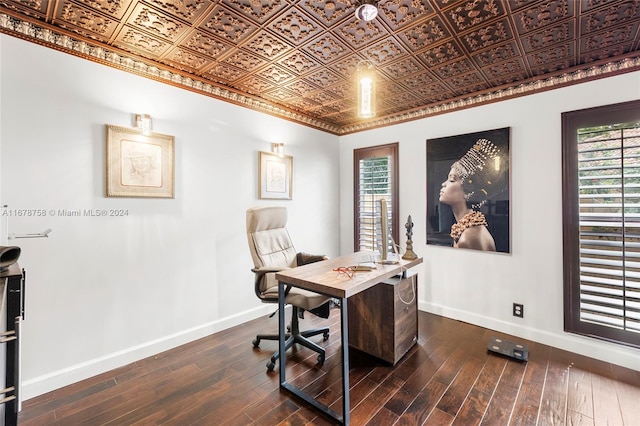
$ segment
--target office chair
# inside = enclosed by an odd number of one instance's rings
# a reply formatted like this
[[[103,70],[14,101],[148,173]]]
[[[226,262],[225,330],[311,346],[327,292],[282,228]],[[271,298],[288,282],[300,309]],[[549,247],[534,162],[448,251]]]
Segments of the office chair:
[[[275,273],[282,270],[325,259],[325,257],[296,252],[286,228],[287,218],[287,211],[286,207],[275,206],[251,208],[246,211],[246,227],[249,246],[254,265],[252,270],[255,274],[255,292],[258,298],[267,303],[278,303],[278,283],[275,277]],[[325,349],[306,338],[322,334],[325,341],[329,338],[329,328],[322,328],[300,331],[299,324],[299,318],[303,317],[303,312],[308,311],[325,318],[329,317],[329,306],[330,298],[322,295],[298,288],[287,286],[285,290],[285,304],[292,305],[292,316],[289,331],[286,335],[285,352],[296,343],[306,347],[318,353],[317,361],[321,364],[325,361]],[[262,340],[279,340],[279,334],[270,335],[258,334],[252,344],[256,349]],[[282,355],[275,351],[267,365],[269,371],[274,369],[276,360]]]

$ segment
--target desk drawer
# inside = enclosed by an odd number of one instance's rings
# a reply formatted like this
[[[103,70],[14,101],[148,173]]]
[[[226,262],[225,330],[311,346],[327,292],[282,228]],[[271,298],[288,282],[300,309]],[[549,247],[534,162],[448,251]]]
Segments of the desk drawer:
[[[396,362],[414,345],[417,340],[418,333],[417,326],[417,275],[413,275],[395,285],[394,297],[395,299],[395,309],[394,313],[395,323],[395,358]]]

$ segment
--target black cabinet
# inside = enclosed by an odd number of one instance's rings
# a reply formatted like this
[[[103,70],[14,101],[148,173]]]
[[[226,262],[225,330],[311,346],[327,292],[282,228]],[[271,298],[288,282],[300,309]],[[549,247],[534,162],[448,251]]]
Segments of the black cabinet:
[[[19,398],[20,370],[19,366],[20,334],[20,322],[24,319],[25,293],[25,271],[20,269],[19,264],[14,264],[5,270],[0,272],[0,290],[5,300],[6,313],[5,318],[5,331],[0,332],[0,344],[5,344],[5,388],[0,390],[1,397],[0,404],[4,404],[4,425],[9,426],[17,425],[19,406]]]

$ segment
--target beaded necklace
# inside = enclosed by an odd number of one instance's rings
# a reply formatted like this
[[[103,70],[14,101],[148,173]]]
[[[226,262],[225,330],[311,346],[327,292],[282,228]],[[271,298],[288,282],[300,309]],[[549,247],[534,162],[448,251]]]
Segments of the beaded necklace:
[[[485,217],[482,212],[476,211],[471,211],[463,216],[461,220],[451,226],[451,231],[450,235],[453,239],[456,244],[458,242],[462,234],[467,228],[475,226],[488,225]]]

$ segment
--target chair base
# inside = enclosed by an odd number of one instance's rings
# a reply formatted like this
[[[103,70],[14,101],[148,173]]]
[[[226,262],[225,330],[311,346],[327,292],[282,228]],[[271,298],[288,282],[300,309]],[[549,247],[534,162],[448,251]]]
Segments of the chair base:
[[[299,328],[298,313],[299,309],[294,305],[292,315],[292,320],[290,328],[290,333],[285,334],[285,352],[295,344],[299,344],[318,353],[317,362],[323,364],[325,360],[325,349],[308,339],[310,337],[322,334],[325,342],[329,337],[329,327],[300,331]],[[279,334],[263,335],[256,335],[256,339],[253,341],[253,345],[256,349],[259,345],[261,340],[279,340]],[[272,356],[266,366],[269,372],[275,368],[275,362],[281,356],[278,350]]]

